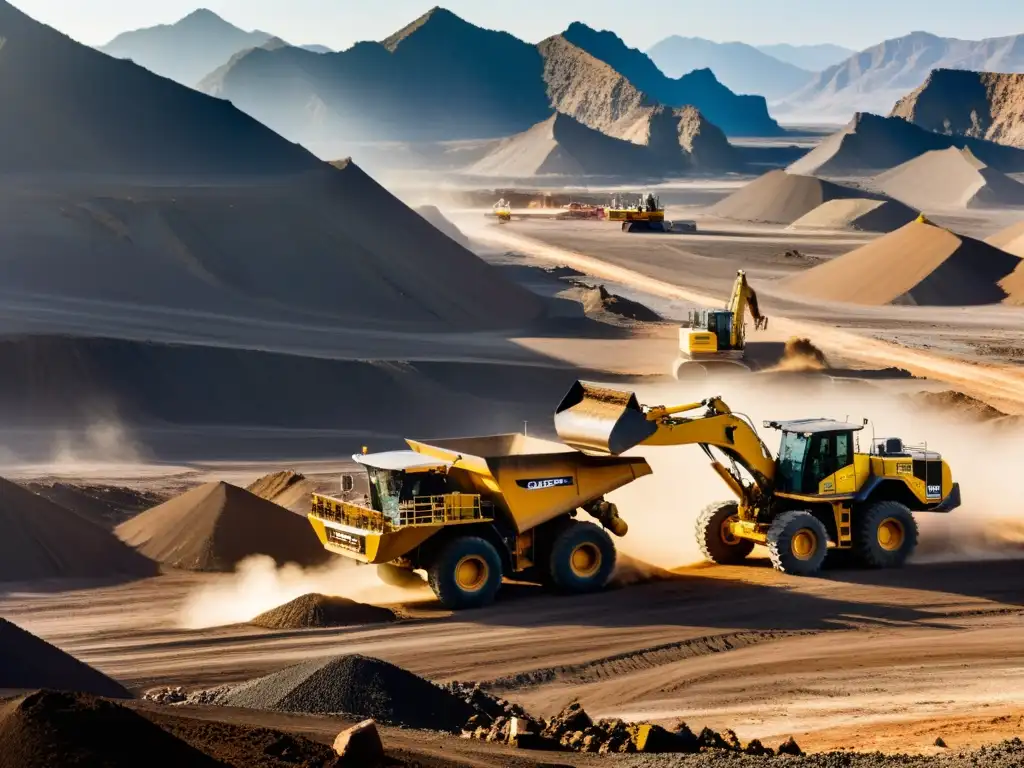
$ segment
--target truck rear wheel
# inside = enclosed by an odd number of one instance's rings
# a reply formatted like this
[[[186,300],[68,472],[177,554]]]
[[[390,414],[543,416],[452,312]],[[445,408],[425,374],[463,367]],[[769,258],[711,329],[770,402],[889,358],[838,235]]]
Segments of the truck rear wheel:
[[[548,565],[551,585],[558,590],[571,593],[583,593],[599,590],[606,586],[614,570],[616,559],[615,545],[606,531],[593,523],[571,521],[557,533],[551,543]]]
[[[443,605],[452,610],[481,607],[490,604],[501,586],[502,568],[501,560],[495,547],[484,539],[473,536],[462,536],[447,543],[434,557],[428,570],[430,587]]]
[[[795,575],[813,575],[820,570],[827,554],[828,534],[824,524],[808,511],[790,511],[778,515],[772,523],[767,533],[766,542],[772,564],[779,571]]]
[[[728,524],[738,518],[738,504],[734,502],[718,502],[704,508],[696,520],[696,539],[701,552],[708,561],[720,564],[739,564],[750,554],[754,547],[753,541],[736,537],[728,530]]]
[[[853,543],[853,550],[859,563],[871,568],[897,568],[902,566],[916,548],[918,537],[918,529],[917,524],[910,510],[904,505],[894,501],[879,501],[867,507],[862,513],[856,525]]]

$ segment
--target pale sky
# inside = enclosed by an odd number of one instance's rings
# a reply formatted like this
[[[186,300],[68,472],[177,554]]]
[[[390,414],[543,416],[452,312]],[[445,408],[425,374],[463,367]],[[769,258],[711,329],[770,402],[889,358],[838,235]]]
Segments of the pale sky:
[[[506,30],[532,43],[563,30],[574,19],[599,29],[614,29],[629,45],[643,49],[671,34],[703,37],[719,41],[739,40],[755,44],[832,42],[858,50],[922,28],[939,35],[972,39],[1024,33],[1024,0],[828,0],[561,0],[521,0],[517,3],[494,0],[451,0],[441,5],[479,26]],[[175,21],[199,7],[207,7],[241,28],[264,30],[296,44],[320,43],[341,50],[359,40],[381,40],[436,4],[430,0],[205,0],[74,0],[12,0],[19,9],[90,46],[106,43],[121,31]]]

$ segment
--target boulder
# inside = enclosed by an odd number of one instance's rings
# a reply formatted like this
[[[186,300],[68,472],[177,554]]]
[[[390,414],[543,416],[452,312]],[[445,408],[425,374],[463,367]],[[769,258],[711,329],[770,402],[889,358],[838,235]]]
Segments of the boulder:
[[[385,757],[383,745],[374,720],[368,719],[340,732],[336,738],[333,747],[339,758],[338,764],[339,768],[374,768],[383,764]]]

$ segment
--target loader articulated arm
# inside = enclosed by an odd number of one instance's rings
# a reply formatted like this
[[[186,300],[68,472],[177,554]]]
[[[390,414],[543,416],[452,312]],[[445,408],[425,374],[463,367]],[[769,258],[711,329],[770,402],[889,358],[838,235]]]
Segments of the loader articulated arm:
[[[654,446],[699,445],[711,459],[713,468],[745,504],[753,504],[773,486],[776,466],[774,459],[751,424],[744,418],[736,414],[718,397],[675,407],[639,405],[635,394],[578,381],[566,395],[555,414],[555,426],[560,439],[568,445],[586,453],[619,455],[633,447],[643,445]],[[752,480],[750,484],[738,472],[723,465],[711,452],[711,448],[719,449],[735,466],[742,467]],[[688,417],[681,415],[701,411],[696,415]]]
[[[745,312],[749,309],[757,330],[767,329],[769,319],[760,313],[757,295],[748,282],[744,271],[739,269],[728,308],[733,316],[733,345],[741,348],[743,340],[743,323]]]

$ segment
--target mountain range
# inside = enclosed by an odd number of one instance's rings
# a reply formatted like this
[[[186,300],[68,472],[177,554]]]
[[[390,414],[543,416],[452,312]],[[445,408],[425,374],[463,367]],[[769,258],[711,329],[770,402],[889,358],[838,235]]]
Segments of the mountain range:
[[[791,120],[831,118],[848,119],[851,112],[865,111],[887,114],[895,102],[926,81],[933,70],[940,69],[972,70],[1011,73],[1024,72],[1024,35],[1018,35],[974,41],[940,37],[926,32],[914,32],[906,36],[886,41],[856,54],[816,75],[810,83],[774,107],[776,113]]]
[[[788,96],[809,83],[813,76],[812,72],[780,60],[750,45],[738,42],[719,43],[696,37],[670,36],[646,51],[652,61],[669,77],[681,77],[692,71],[706,68],[711,69],[723,85],[738,93],[763,95],[770,101]]]
[[[795,45],[782,43],[756,46],[761,51],[781,61],[791,64],[807,71],[818,72],[843,61],[855,54],[855,50],[832,44],[821,44]]]
[[[204,77],[241,51],[270,44],[281,46],[291,45],[269,33],[257,30],[245,31],[231,24],[210,10],[198,9],[173,24],[160,25],[121,33],[99,50],[117,58],[130,59],[151,71],[193,88]],[[325,45],[300,46],[314,53],[326,53],[332,51]]]

